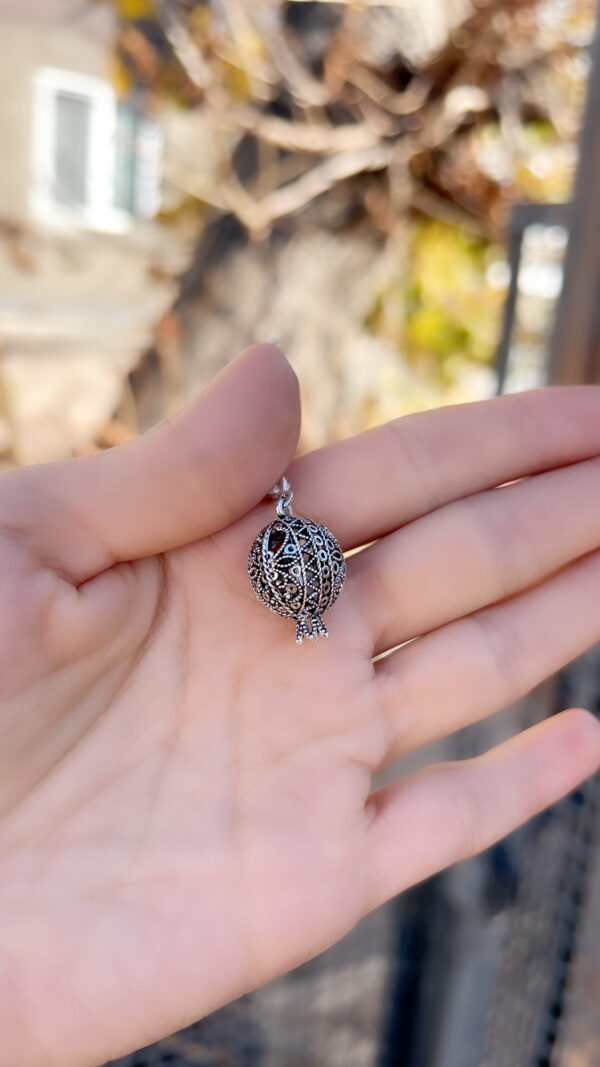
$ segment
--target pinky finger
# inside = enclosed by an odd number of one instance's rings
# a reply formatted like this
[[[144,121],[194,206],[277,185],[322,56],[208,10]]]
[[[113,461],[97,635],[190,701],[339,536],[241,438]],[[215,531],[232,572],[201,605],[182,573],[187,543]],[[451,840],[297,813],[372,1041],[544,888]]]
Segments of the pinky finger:
[[[366,804],[369,817],[369,869],[372,875],[369,909],[375,907],[407,887],[457,861],[479,852],[570,791],[600,766],[600,723],[586,710],[572,709],[542,722],[479,757],[465,761],[436,765],[373,793]]]

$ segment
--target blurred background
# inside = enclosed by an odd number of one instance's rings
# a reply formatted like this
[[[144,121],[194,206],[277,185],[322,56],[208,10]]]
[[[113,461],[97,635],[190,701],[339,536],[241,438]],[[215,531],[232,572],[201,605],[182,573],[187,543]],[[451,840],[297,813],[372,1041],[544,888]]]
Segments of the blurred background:
[[[556,382],[600,381],[600,51],[595,0],[56,0],[0,0],[0,467],[81,454],[126,440],[177,409],[243,347],[276,334],[300,377],[304,415],[301,448],[313,448],[410,411]],[[495,848],[415,888],[369,917],[341,943],[318,959],[168,1040],[118,1062],[120,1067],[162,1064],[260,1067],[600,1067],[600,782],[592,782]],[[600,654],[594,650],[518,704],[418,755],[418,760],[468,757],[569,703],[600,710]]]

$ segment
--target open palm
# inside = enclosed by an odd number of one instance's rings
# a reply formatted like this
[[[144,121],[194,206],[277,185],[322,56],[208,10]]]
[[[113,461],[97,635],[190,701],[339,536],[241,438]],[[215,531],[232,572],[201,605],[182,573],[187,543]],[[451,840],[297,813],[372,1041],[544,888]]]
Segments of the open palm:
[[[185,414],[123,448],[65,463],[11,472],[0,479],[0,1026],[9,1067],[92,1066],[183,1025],[326,948],[370,909],[415,881],[488,844],[574,786],[600,762],[600,728],[584,710],[562,713],[475,761],[436,766],[372,794],[371,774],[411,749],[476,720],[520,695],[600,636],[600,388],[553,390],[411,417],[294,461],[289,468],[296,511],[329,525],[346,550],[369,545],[347,559],[347,585],[326,618],[331,638],[296,646],[293,624],[267,612],[250,590],[245,563],[252,538],[274,516],[264,494],[289,465],[298,441],[299,407],[296,378],[276,347],[266,343],[243,352]]]

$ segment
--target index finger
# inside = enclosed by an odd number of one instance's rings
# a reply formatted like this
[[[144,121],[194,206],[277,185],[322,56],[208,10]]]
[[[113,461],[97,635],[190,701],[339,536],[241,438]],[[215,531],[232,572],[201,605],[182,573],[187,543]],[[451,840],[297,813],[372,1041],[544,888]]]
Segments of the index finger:
[[[453,500],[519,478],[584,460],[600,453],[600,386],[553,387],[408,415],[348,439],[296,458],[288,471],[297,512],[315,518],[332,529],[345,550],[367,543]]]

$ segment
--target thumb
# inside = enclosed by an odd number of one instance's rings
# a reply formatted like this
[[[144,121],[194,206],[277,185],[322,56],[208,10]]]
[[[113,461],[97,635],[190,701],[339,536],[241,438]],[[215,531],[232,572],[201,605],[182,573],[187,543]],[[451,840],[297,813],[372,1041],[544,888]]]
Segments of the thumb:
[[[186,410],[149,433],[121,446],[83,458],[10,472],[0,484],[0,523],[6,518],[10,528],[23,530],[41,558],[78,583],[118,562],[156,554],[214,533],[244,514],[263,498],[293,457],[299,435],[300,407],[298,383],[292,368],[276,345],[263,342],[247,349],[230,363]]]

